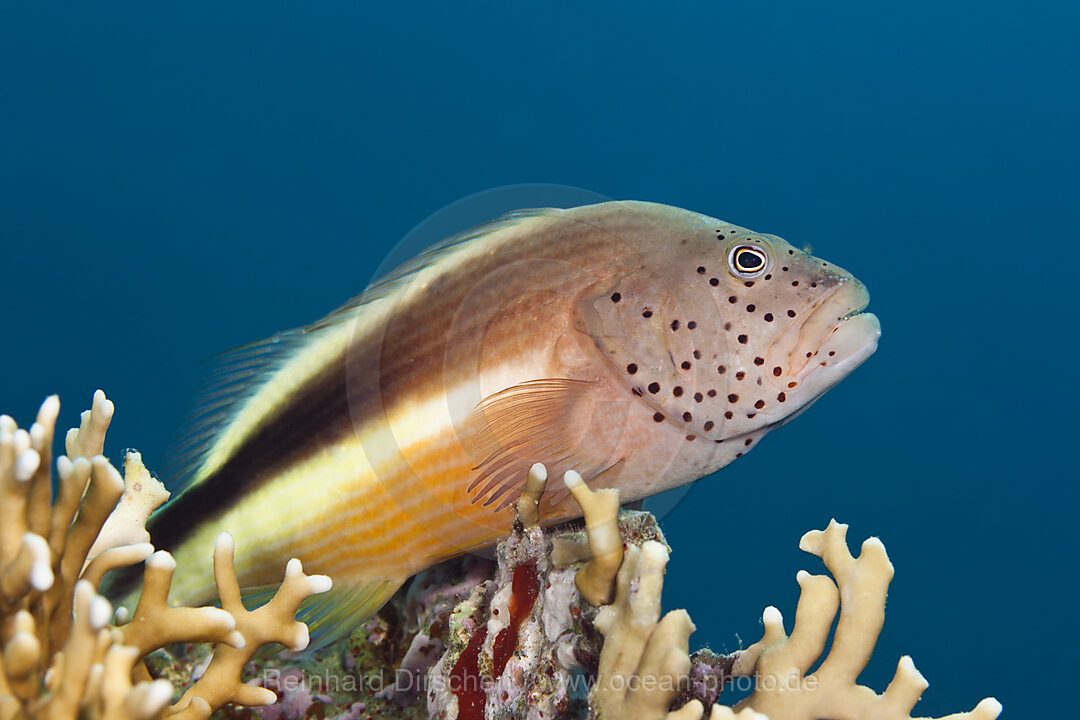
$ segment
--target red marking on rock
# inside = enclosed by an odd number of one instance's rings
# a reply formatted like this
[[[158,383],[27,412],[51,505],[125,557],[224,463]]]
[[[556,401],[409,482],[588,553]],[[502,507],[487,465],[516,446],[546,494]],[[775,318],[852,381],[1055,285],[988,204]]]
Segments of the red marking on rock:
[[[538,596],[540,588],[536,560],[532,559],[516,567],[513,576],[510,603],[510,624],[497,635],[493,647],[493,667],[494,677],[498,680],[517,645],[519,631],[522,624],[529,615]]]
[[[486,623],[478,629],[469,642],[451,671],[451,689],[458,701],[458,720],[483,720],[486,695],[479,669],[479,654],[487,635]]]
[[[513,576],[509,606],[510,624],[497,635],[493,645],[493,674],[495,680],[501,676],[516,646],[520,627],[529,615],[539,594],[540,584],[535,558],[516,567]],[[458,700],[458,720],[483,720],[486,697],[486,681],[481,676],[479,666],[479,656],[487,636],[486,624],[479,628],[471,638],[451,671],[451,690]]]

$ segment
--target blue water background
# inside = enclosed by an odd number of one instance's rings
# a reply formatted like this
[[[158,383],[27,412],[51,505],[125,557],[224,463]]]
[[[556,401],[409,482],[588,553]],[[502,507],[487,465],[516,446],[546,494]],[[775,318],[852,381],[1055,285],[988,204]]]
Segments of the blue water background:
[[[759,638],[761,610],[771,603],[793,618],[796,570],[821,566],[796,548],[800,534],[835,517],[852,524],[852,540],[882,536],[897,569],[883,635],[864,680],[883,690],[901,654],[910,653],[931,684],[918,711],[944,715],[994,693],[1012,717],[1062,711],[1080,655],[1077,615],[1076,463],[1077,237],[1080,224],[1080,4],[1060,2],[848,2],[587,3],[175,3],[7,2],[0,8],[0,407],[27,425],[44,395],[59,391],[67,427],[100,385],[118,404],[107,451],[138,447],[156,468],[208,355],[313,320],[362,289],[391,247],[428,214],[472,192],[520,182],[562,183],[608,195],[673,203],[806,244],[867,282],[885,331],[879,353],[796,422],[768,438],[758,450],[700,484],[663,522],[674,551],[665,605],[688,608],[698,628],[691,644],[731,649]]]

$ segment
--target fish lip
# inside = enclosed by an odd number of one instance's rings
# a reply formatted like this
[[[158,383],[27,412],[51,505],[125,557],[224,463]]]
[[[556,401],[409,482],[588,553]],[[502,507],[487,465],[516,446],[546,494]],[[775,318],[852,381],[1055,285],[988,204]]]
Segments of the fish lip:
[[[861,306],[854,309],[845,315],[841,317],[841,318],[838,324],[839,325],[848,320],[861,314],[865,311],[869,303],[868,299]]]
[[[817,363],[810,362],[826,342],[847,323],[865,313],[869,303],[869,293],[865,285],[854,277],[848,277],[816,307],[803,321],[799,327],[799,335],[789,360],[790,373],[801,381],[821,366]],[[823,325],[821,331],[806,337],[802,334],[818,324],[818,320],[826,316],[836,316],[836,321]],[[806,357],[807,352],[813,353],[812,357]]]
[[[861,341],[849,348],[847,352],[829,359],[828,365],[809,361],[806,368],[800,373],[800,382],[805,384],[812,374],[828,371],[840,374],[824,388],[827,389],[846,376],[876,351],[881,335],[880,322],[874,313],[864,312],[865,305],[857,311],[851,313],[840,320],[825,339],[847,340],[842,333],[849,331],[849,337],[857,338],[861,334],[865,334]]]

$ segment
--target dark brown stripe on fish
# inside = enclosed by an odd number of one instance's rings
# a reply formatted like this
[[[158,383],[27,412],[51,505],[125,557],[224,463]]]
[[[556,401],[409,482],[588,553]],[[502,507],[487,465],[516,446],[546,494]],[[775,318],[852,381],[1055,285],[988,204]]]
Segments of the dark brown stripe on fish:
[[[222,466],[201,481],[188,488],[154,515],[148,527],[155,546],[160,549],[173,550],[200,524],[226,511],[253,489],[273,478],[276,471],[309,456],[352,429],[346,388],[343,358],[339,358],[315,381],[307,384],[276,414],[254,431]]]

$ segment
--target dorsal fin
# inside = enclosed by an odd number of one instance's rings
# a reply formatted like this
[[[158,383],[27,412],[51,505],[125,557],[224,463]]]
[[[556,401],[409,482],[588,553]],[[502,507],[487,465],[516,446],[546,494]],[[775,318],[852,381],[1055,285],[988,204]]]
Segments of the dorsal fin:
[[[211,472],[206,466],[208,457],[223,433],[267,383],[301,352],[358,316],[368,307],[406,286],[417,275],[455,252],[467,243],[491,236],[528,220],[559,211],[548,209],[516,211],[435,244],[415,258],[374,282],[362,293],[311,325],[282,332],[213,357],[207,362],[208,370],[174,444],[167,455],[166,470],[167,484],[175,497],[192,484],[200,482]]]

